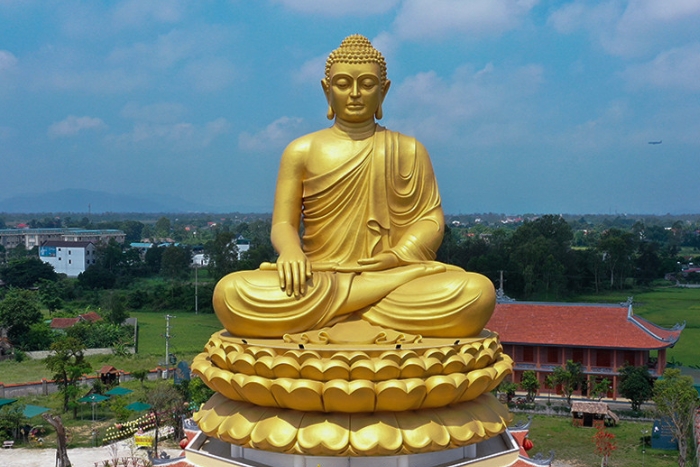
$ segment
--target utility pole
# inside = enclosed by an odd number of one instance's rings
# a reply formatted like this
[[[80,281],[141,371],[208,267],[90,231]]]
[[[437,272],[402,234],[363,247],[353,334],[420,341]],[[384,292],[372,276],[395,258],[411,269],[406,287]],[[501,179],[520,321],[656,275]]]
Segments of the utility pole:
[[[169,375],[168,376],[169,354],[169,341],[172,336],[170,334],[170,318],[176,318],[176,316],[166,315],[166,332],[164,336],[165,338],[165,369],[163,373],[163,379],[168,379]]]
[[[198,273],[199,265],[197,260],[195,258],[195,314],[198,314]]]
[[[499,270],[499,286],[497,290],[497,297],[501,297],[505,296],[503,284],[504,286],[504,272],[503,270]]]

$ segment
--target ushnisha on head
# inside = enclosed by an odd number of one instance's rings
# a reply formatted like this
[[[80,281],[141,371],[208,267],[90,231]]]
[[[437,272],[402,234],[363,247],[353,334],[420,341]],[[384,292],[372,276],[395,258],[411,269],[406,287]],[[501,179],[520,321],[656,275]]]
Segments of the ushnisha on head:
[[[382,55],[371,43],[367,38],[358,34],[346,37],[338,48],[331,52],[326,62],[325,71],[325,76],[321,83],[329,103],[327,118],[331,120],[336,117],[343,119],[342,115],[338,113],[341,109],[346,111],[352,107],[356,111],[351,118],[363,114],[372,119],[372,115],[378,119],[382,119],[382,102],[391,84],[387,77],[386,61]],[[362,102],[375,107],[368,115],[358,110]],[[340,87],[336,86],[338,77],[342,75],[344,82]],[[342,96],[338,94],[350,92],[349,96]],[[372,76],[369,81],[361,76]],[[372,79],[376,85],[367,85]],[[348,86],[356,86],[351,92]],[[350,84],[347,80],[354,81]]]
[[[327,59],[325,69],[325,79],[330,82],[330,76],[331,66],[335,63],[359,64],[364,63],[375,63],[379,65],[381,73],[380,77],[383,88],[387,80],[387,71],[386,62],[383,56],[371,43],[366,37],[359,34],[355,34],[347,37],[343,40],[338,48],[331,52]]]

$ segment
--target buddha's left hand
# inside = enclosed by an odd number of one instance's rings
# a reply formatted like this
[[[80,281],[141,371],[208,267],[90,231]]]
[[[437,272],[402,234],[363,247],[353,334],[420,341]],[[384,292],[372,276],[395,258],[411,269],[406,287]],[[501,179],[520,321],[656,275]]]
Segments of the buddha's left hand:
[[[354,272],[377,271],[381,271],[391,269],[402,265],[403,264],[399,258],[394,254],[390,252],[382,252],[372,257],[360,259],[357,262],[360,266],[349,267],[351,266],[338,266],[336,269],[337,272]]]

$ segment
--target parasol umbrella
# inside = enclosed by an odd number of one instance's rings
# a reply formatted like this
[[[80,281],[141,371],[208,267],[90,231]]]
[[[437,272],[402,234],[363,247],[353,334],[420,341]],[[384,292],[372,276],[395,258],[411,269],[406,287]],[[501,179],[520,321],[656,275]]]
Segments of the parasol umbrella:
[[[37,416],[50,410],[50,408],[28,404],[27,406],[26,404],[23,413],[24,417],[29,418],[31,418]]]
[[[129,394],[133,392],[133,390],[127,389],[118,386],[106,392],[105,394],[109,396],[121,396]]]
[[[147,410],[153,407],[149,404],[141,402],[134,402],[132,403],[127,405],[125,408],[132,411],[138,412]]]
[[[95,421],[95,404],[109,399],[109,397],[98,394],[92,394],[78,399],[78,402],[90,402],[92,405],[92,409],[93,421]]]

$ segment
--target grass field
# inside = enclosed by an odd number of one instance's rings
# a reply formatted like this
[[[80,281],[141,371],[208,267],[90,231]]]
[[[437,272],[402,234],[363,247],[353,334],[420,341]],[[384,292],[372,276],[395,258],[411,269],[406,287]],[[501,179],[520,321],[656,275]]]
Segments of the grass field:
[[[530,454],[541,453],[546,458],[553,449],[556,461],[568,461],[577,466],[600,466],[601,458],[595,451],[595,443],[593,439],[595,432],[594,428],[573,427],[569,417],[551,417],[539,415],[533,418],[529,436],[534,443],[534,447]],[[617,467],[669,467],[677,465],[677,451],[666,451],[647,448],[643,459],[641,443],[642,430],[651,430],[652,426],[651,422],[635,422],[622,420],[618,426],[607,428],[615,437],[616,449],[611,456],[609,465]],[[526,417],[518,416],[524,421]]]
[[[214,314],[198,314],[182,312],[174,313],[133,312],[129,315],[138,319],[139,327],[139,346],[138,351],[139,355],[148,355],[159,356],[161,362],[165,357],[165,341],[166,323],[165,314],[177,317],[170,320],[170,352],[176,355],[181,360],[191,360],[197,354],[202,351],[210,336],[223,328]]]
[[[95,371],[106,364],[129,372],[139,369],[153,369],[165,360],[165,313],[145,312],[131,312],[130,315],[137,318],[139,323],[139,351],[136,357],[117,357],[110,355],[91,356],[86,358]],[[169,352],[176,355],[177,359],[191,362],[195,355],[202,351],[211,334],[223,328],[214,314],[176,313],[177,318],[171,319],[171,336]],[[43,378],[51,379],[52,375],[47,369],[43,361],[29,359],[21,362],[9,361],[0,362],[0,382],[7,384],[31,381],[39,381]]]

